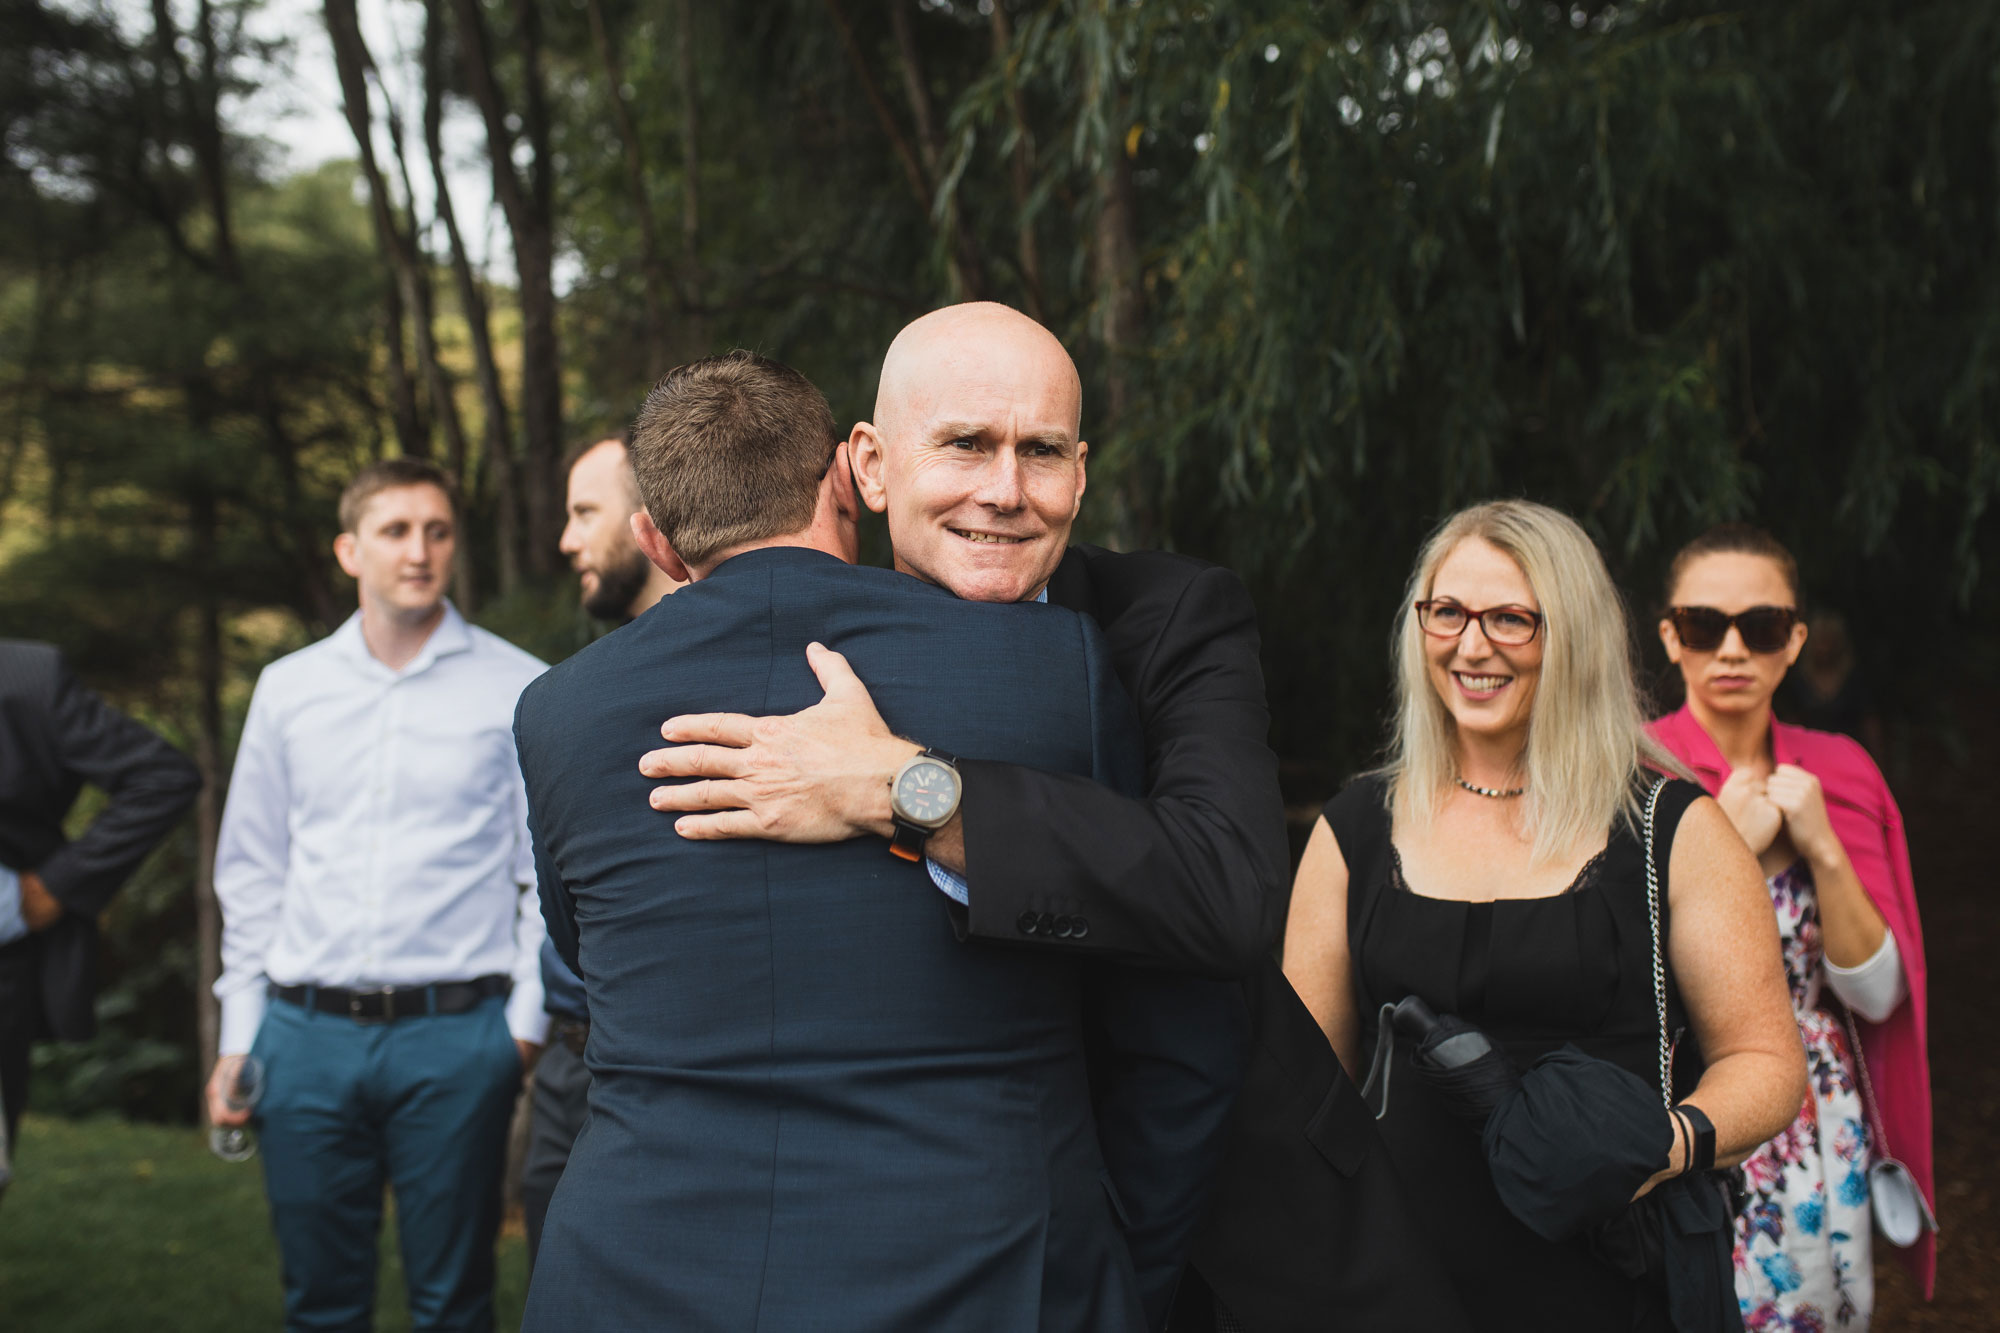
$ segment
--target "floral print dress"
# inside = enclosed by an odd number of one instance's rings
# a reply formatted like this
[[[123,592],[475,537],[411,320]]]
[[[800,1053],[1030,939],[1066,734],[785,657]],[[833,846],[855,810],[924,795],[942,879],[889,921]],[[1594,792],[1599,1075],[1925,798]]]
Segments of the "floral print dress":
[[[1747,1333],[1824,1333],[1828,1330],[1866,1330],[1871,1316],[1874,1293],[1871,1248],[1872,1223],[1867,1178],[1870,1136],[1847,1034],[1837,1008],[1819,1006],[1825,976],[1817,894],[1808,864],[1800,860],[1767,881],[1780,932],[1787,978],[1808,1059],[1810,1090],[1797,1120],[1742,1163],[1748,1198],[1737,1220],[1734,1252],[1735,1286]]]

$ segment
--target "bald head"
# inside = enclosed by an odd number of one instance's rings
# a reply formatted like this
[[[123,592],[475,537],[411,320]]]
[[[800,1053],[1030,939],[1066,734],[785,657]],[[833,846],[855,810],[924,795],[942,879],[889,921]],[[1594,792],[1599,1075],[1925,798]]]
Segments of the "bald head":
[[[1053,334],[1025,314],[995,302],[971,302],[941,308],[915,320],[898,334],[885,355],[875,407],[875,425],[894,434],[900,425],[919,418],[969,384],[1001,384],[1014,388],[1031,385],[1066,404],[1070,435],[1079,434],[1082,402],[1080,377],[1069,354]]]
[[[1003,305],[981,302],[946,307],[916,320],[898,335],[885,357],[873,421],[857,424],[850,440],[856,483],[868,507],[887,515],[897,566],[973,601],[1019,601],[1036,597],[1061,561],[1084,492],[1087,446],[1079,439],[1081,388],[1076,368],[1058,340],[1035,321]]]

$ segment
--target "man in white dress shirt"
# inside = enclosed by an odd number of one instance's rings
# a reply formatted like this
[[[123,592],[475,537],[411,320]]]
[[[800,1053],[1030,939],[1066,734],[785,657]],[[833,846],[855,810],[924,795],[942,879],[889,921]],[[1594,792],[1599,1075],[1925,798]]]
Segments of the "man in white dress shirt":
[[[330,636],[267,667],[253,694],[223,819],[214,880],[223,913],[220,1056],[207,1088],[211,1119],[225,1125],[252,1117],[225,1102],[246,1053],[263,1061],[266,1085],[256,1109],[268,1197],[282,1255],[287,1329],[371,1330],[384,1183],[393,1188],[414,1329],[491,1330],[493,1265],[506,1134],[514,1098],[548,1028],[536,958],[544,933],[534,878],[511,721],[518,696],[545,664],[464,620],[446,598],[457,529],[449,478],[429,463],[397,458],[365,467],[342,496],[336,558],[359,585],[359,611]]]

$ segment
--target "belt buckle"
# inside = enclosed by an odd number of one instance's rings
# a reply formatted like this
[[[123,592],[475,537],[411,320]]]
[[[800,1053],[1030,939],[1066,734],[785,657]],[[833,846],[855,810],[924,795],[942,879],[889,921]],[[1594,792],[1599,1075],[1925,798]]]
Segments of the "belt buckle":
[[[368,991],[355,991],[350,994],[348,1004],[350,1019],[358,1024],[367,1025],[390,1023],[396,1016],[394,1010],[394,998],[396,991],[395,986],[386,986]],[[380,1013],[372,1017],[363,1013],[363,1000],[379,998],[382,1004]]]

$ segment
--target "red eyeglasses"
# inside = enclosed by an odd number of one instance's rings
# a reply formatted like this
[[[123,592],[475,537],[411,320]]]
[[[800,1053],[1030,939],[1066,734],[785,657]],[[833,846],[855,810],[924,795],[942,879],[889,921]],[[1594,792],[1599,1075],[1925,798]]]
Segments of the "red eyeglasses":
[[[1477,620],[1488,640],[1501,646],[1523,646],[1535,638],[1544,620],[1540,613],[1524,606],[1509,605],[1475,611],[1452,601],[1434,599],[1414,603],[1423,632],[1435,637],[1446,639],[1459,637],[1473,620]]]

